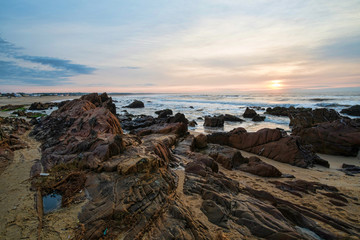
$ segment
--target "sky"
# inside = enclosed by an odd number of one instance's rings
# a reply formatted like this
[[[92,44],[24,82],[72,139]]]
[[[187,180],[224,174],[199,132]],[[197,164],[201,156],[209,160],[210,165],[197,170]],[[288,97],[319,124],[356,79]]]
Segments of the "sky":
[[[360,0],[250,0],[181,0],[121,0],[64,0],[60,1],[38,0],[0,0],[0,92],[174,92],[209,92],[274,91],[288,91],[326,89],[356,89],[360,91]]]

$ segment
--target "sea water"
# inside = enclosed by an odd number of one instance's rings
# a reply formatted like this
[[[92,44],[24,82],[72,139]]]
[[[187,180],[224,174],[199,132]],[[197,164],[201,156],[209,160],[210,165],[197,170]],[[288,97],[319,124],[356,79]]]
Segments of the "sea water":
[[[282,107],[303,107],[315,109],[322,108],[334,109],[339,112],[343,109],[353,105],[360,105],[360,93],[348,93],[323,93],[319,94],[295,93],[253,93],[226,95],[211,94],[207,95],[176,94],[120,95],[112,95],[112,98],[118,102],[115,102],[118,114],[124,114],[123,110],[135,115],[150,115],[156,117],[155,111],[170,108],[174,114],[179,112],[185,114],[187,119],[196,121],[198,125],[194,127],[189,127],[190,130],[208,133],[218,131],[229,131],[237,127],[242,127],[249,131],[256,131],[263,128],[281,128],[290,132],[289,123],[289,118],[269,115],[265,115],[266,117],[265,122],[254,122],[249,119],[243,119],[247,121],[241,123],[237,122],[225,122],[224,128],[207,128],[203,126],[205,116],[209,115],[214,116],[214,115],[229,114],[241,117],[247,107],[260,107],[262,110],[255,110],[258,114],[263,115],[266,108],[279,106]],[[129,104],[136,99],[144,102],[145,108],[132,109],[122,107]]]

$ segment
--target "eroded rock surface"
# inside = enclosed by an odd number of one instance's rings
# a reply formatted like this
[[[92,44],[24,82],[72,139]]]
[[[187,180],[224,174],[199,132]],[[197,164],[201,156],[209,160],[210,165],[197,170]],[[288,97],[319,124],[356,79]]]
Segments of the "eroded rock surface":
[[[75,227],[75,239],[246,239],[312,239],[308,232],[325,239],[355,238],[360,236],[360,229],[357,224],[341,215],[331,216],[324,210],[328,205],[319,209],[310,207],[303,199],[310,201],[324,201],[340,210],[348,206],[354,207],[357,200],[343,193],[338,189],[331,186],[297,179],[288,182],[282,179],[268,180],[268,177],[278,177],[282,175],[278,169],[256,157],[243,157],[239,150],[245,150],[280,161],[303,167],[310,166],[319,159],[314,153],[299,143],[297,138],[289,136],[277,129],[266,129],[250,134],[240,127],[228,133],[194,136],[187,133],[187,124],[185,116],[178,114],[174,116],[150,121],[147,126],[134,127],[129,134],[124,134],[118,119],[103,103],[96,105],[91,101],[97,97],[86,97],[66,103],[40,122],[33,131],[33,135],[42,142],[42,167],[51,173],[53,183],[47,185],[67,196],[67,204],[73,204],[71,194],[77,195],[85,191],[87,199],[78,215],[79,225]],[[289,188],[292,192],[284,191],[285,187]]]
[[[319,158],[308,146],[300,144],[299,138],[289,136],[283,131],[279,129],[262,129],[256,132],[248,132],[243,128],[237,128],[227,133],[214,133],[207,136],[209,142],[222,145],[227,145],[242,150],[263,156],[282,162],[301,167],[306,167],[311,166],[316,163],[326,165],[326,163]]]

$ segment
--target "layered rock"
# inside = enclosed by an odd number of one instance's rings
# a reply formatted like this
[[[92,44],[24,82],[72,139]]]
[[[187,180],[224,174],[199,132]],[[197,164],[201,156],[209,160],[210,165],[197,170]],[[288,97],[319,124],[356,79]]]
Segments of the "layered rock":
[[[311,166],[316,163],[328,165],[323,161],[307,146],[301,144],[298,138],[292,136],[288,136],[285,132],[279,129],[262,129],[256,132],[248,132],[243,128],[238,128],[226,133],[214,133],[208,136],[208,142],[224,145],[227,145],[245,151],[250,152],[282,162],[301,167],[306,167]]]
[[[14,158],[14,151],[17,150],[22,149],[27,147],[27,144],[21,139],[21,135],[22,135],[31,128],[30,124],[23,119],[8,118],[4,118],[0,117],[0,174]]]
[[[321,109],[317,109],[306,111],[301,111],[293,114],[289,114],[290,121],[289,125],[293,127],[293,129],[300,127],[301,128],[305,128],[313,126],[315,124],[334,121],[340,119],[341,119],[341,117],[336,111],[332,109],[320,108]]]
[[[119,121],[111,111],[107,107],[113,110],[112,105],[111,98],[103,101],[105,95],[97,96],[97,94],[91,94],[67,103],[42,120],[34,129],[31,134],[38,140],[42,141],[42,157],[41,161],[45,169],[49,169],[61,163],[68,163],[72,161],[82,161],[87,167],[96,168],[99,163],[123,151],[122,130]],[[103,106],[96,108],[96,104]],[[89,100],[95,101],[91,103]]]
[[[328,154],[350,156],[357,156],[360,149],[360,120],[356,119],[341,119],[331,122],[327,122],[315,125],[311,127],[305,128],[300,127],[293,129],[293,134],[301,137],[301,142],[312,145],[314,150],[317,152]]]
[[[102,93],[104,94],[98,95],[97,93],[93,93],[91,94],[85,95],[80,98],[82,100],[86,100],[90,102],[96,106],[97,107],[102,107],[108,109],[111,113],[116,114],[116,107],[114,103],[113,102],[111,97],[108,97],[107,93]],[[60,104],[59,107],[63,105],[61,104]]]

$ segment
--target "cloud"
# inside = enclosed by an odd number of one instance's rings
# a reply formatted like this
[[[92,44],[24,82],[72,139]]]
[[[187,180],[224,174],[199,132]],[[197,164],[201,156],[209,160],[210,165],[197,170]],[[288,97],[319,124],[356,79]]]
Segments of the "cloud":
[[[134,70],[141,69],[141,67],[131,66],[122,66],[124,67],[120,67],[118,68],[125,69],[129,69]]]
[[[83,74],[91,74],[97,69],[84,65],[72,63],[72,61],[68,60],[50,57],[32,56],[19,54],[21,49],[13,44],[5,40],[0,37],[0,82],[9,84],[9,81],[18,84],[41,85],[50,86],[61,85],[65,83],[71,83],[68,78],[71,77]]]
[[[345,38],[337,38],[329,41],[329,43],[324,45],[318,49],[318,55],[322,58],[323,58],[346,59],[351,60],[360,58],[360,35],[356,35],[358,36],[354,36]]]

